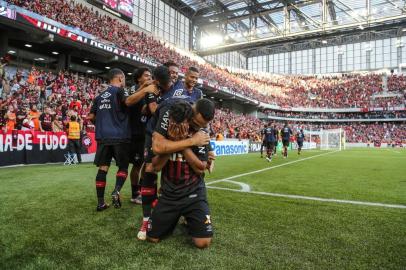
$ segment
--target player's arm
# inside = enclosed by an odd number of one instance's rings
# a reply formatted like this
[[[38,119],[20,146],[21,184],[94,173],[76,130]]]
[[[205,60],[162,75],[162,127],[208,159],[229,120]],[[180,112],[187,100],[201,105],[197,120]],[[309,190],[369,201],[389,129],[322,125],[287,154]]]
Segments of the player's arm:
[[[148,104],[148,108],[152,115],[153,114],[154,114],[158,106],[156,102],[152,102]]]
[[[154,93],[150,93],[145,96],[145,102],[147,106],[147,107],[151,114],[154,114],[158,106],[157,100],[157,96],[159,96],[154,94]]]
[[[185,139],[176,141],[172,141],[167,138],[168,137],[169,109],[163,110],[160,111],[159,117],[152,136],[152,148],[153,152],[157,155],[168,154],[179,152],[189,147],[195,146],[200,146],[209,144],[210,138],[208,134],[202,131],[195,133],[192,137]]]
[[[162,155],[157,155],[152,158],[152,164],[155,172],[158,172],[162,170],[162,169],[165,165],[169,159],[170,155],[171,154],[166,154]]]
[[[87,117],[87,119],[93,123],[94,125],[96,118],[97,107],[97,103],[96,98],[93,102],[92,106],[89,113]]]
[[[203,161],[198,158],[191,149],[192,148],[187,148],[182,151],[182,153],[188,163],[197,174],[203,174],[205,169],[207,165],[207,161]]]
[[[139,88],[138,88],[136,92],[128,97],[125,102],[125,103],[127,106],[131,106],[137,103],[143,99],[147,94],[153,94],[158,95],[159,93],[159,91],[156,85],[152,84],[144,84]]]
[[[159,132],[155,131],[152,136],[152,148],[153,152],[157,155],[169,154],[182,151],[187,148],[194,146],[198,146],[207,145],[210,141],[209,135],[201,131],[197,132],[190,138],[178,141],[172,141],[166,138],[161,134]]]

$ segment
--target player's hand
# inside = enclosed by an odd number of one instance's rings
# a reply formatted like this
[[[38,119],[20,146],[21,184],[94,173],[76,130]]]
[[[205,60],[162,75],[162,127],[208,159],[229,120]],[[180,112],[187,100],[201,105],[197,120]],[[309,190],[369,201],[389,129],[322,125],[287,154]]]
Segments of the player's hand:
[[[177,141],[183,140],[187,138],[188,137],[189,127],[189,123],[187,122],[183,122],[179,124],[169,120],[168,131],[168,137],[170,140]]]
[[[147,80],[149,81],[145,81],[140,87],[140,89],[146,88],[147,87],[152,84],[153,84],[153,80]]]
[[[193,145],[198,146],[203,146],[209,144],[210,140],[210,136],[206,132],[200,131],[193,135],[191,139],[192,139]]]
[[[159,91],[158,87],[154,84],[151,84],[146,87],[142,89],[144,90],[146,94],[152,94],[159,95]]]
[[[208,161],[206,166],[206,170],[207,169],[209,173],[212,173],[214,169],[214,165],[215,155],[214,151],[209,151],[208,154]]]

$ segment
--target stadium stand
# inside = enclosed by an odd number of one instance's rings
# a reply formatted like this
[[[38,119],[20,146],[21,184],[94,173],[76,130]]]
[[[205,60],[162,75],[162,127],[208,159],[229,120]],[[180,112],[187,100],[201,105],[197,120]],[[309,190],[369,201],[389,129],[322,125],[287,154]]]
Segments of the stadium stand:
[[[330,76],[321,79],[314,76],[270,76],[266,78],[250,74],[232,73],[224,68],[215,67],[209,64],[201,64],[171,49],[163,43],[144,33],[131,30],[128,25],[122,23],[118,20],[106,15],[101,15],[97,12],[73,1],[65,1],[61,0],[53,1],[29,1],[13,0],[9,2],[50,18],[67,25],[76,27],[95,36],[113,43],[141,56],[159,63],[164,63],[171,60],[181,65],[181,71],[190,66],[198,66],[202,77],[212,83],[244,95],[267,103],[293,107],[299,104],[303,107],[336,108],[380,106],[386,107],[404,105],[405,101],[405,86],[404,76],[391,76],[388,81],[390,91],[400,91],[399,96],[374,98],[374,95],[383,92],[381,74]]]

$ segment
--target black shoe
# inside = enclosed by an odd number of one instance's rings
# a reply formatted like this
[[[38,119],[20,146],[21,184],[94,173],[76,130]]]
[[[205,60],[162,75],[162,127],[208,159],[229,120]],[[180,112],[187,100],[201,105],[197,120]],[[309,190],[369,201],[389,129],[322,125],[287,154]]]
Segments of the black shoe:
[[[113,192],[111,196],[112,196],[112,203],[115,208],[121,208],[121,206],[120,193],[118,192]]]
[[[108,207],[109,209],[109,205],[105,203],[101,205],[99,205],[97,206],[96,211],[102,211],[107,209]]]

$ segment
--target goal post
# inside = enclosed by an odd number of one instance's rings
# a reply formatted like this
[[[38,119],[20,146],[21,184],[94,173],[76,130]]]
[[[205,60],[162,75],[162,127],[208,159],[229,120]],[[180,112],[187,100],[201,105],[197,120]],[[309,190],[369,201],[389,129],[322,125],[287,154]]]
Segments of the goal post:
[[[345,131],[341,128],[337,129],[330,129],[320,130],[320,149],[323,150],[331,150],[335,149],[337,150],[341,150],[345,149]]]

